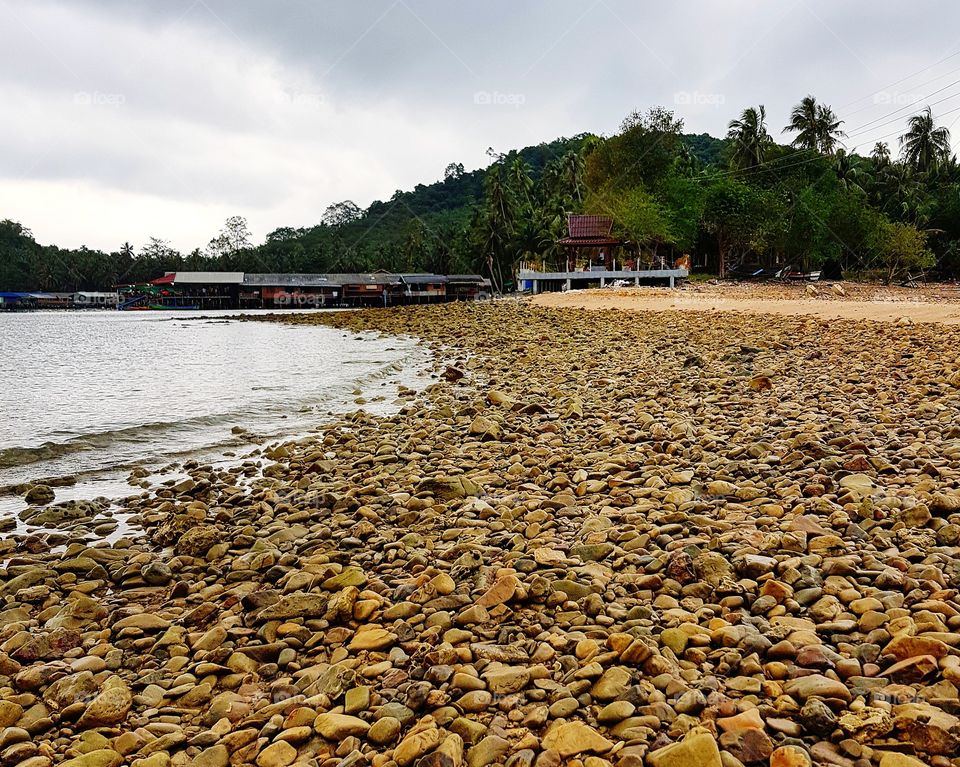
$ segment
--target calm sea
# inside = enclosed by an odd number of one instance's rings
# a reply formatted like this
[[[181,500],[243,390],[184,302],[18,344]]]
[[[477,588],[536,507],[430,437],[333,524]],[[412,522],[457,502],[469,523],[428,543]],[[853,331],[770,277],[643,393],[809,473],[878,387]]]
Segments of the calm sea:
[[[117,486],[118,478],[139,464],[151,469],[173,462],[231,452],[239,455],[268,439],[304,435],[336,413],[358,409],[357,398],[365,399],[364,409],[382,414],[396,409],[397,385],[423,386],[428,353],[411,340],[352,334],[320,326],[287,326],[274,323],[236,321],[232,312],[90,312],[0,313],[0,487],[48,477],[75,475],[81,480],[75,488],[57,490],[58,499],[136,491]],[[22,500],[0,495],[0,512],[13,513],[24,505]]]

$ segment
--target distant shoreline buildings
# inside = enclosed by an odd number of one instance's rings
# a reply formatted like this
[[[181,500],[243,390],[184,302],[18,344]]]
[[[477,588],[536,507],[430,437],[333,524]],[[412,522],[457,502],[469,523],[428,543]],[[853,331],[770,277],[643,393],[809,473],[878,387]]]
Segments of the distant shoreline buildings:
[[[398,305],[482,300],[491,297],[491,281],[478,275],[401,274],[380,271],[364,274],[287,274],[182,271],[169,272],[147,283],[118,286],[116,291],[100,292],[51,293],[38,291],[24,292],[0,292],[0,310],[61,309],[85,309],[89,308],[131,310],[331,308]]]

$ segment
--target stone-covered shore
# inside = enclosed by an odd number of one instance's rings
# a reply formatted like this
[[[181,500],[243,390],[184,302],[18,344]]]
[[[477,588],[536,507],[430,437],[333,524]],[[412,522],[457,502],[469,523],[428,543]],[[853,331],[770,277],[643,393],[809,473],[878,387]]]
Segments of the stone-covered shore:
[[[437,381],[392,417],[344,416],[313,438],[266,451],[251,487],[240,481],[257,467],[191,468],[191,479],[128,499],[146,534],[93,548],[76,541],[54,554],[40,537],[16,541],[0,574],[0,767],[186,767],[322,765],[707,767],[832,765],[896,767],[960,764],[960,328],[711,313],[583,312],[504,303],[286,316],[273,319],[419,336],[436,349]]]

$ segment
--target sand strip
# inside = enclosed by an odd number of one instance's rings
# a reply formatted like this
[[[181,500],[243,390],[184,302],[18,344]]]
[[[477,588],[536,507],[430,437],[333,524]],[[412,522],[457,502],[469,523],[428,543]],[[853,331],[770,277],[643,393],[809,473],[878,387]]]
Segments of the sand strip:
[[[592,310],[611,309],[646,311],[710,311],[787,316],[807,315],[827,319],[928,322],[952,325],[960,323],[960,302],[924,300],[924,293],[919,293],[916,299],[889,299],[885,300],[858,298],[808,298],[794,297],[772,298],[725,294],[721,291],[695,292],[684,290],[619,290],[601,289],[542,294],[531,299],[534,304],[547,307],[583,308]]]

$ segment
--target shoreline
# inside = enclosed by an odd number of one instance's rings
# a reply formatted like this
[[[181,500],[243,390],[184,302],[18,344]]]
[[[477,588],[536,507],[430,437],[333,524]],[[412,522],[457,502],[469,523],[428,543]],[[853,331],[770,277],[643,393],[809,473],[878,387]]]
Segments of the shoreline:
[[[206,382],[191,377],[210,374],[174,360],[167,367],[171,377],[200,392],[185,392],[185,406],[158,404],[163,410],[117,408],[108,386],[102,401],[81,388],[74,402],[64,402],[60,408],[44,410],[36,430],[17,427],[31,419],[31,408],[26,404],[4,431],[0,456],[0,538],[11,532],[42,535],[55,529],[76,539],[83,532],[111,540],[137,532],[114,520],[124,500],[183,480],[182,465],[211,464],[220,467],[255,458],[267,447],[305,437],[337,414],[362,407],[373,413],[389,413],[395,410],[397,389],[422,387],[429,358],[410,338],[387,342],[323,328],[301,329],[241,324],[236,314],[229,316],[178,317],[181,349],[218,341],[208,325],[232,322],[233,347],[241,348],[244,337],[258,360],[272,352],[277,358],[277,371],[247,379],[247,385],[234,385],[229,394],[203,393]],[[267,329],[271,337],[311,336],[291,345],[266,348],[248,341]],[[54,501],[31,510],[23,496],[34,484],[49,488]],[[221,365],[212,378],[218,379],[231,373]],[[307,354],[302,360],[289,355],[302,347]],[[33,511],[39,512],[39,525],[26,517]],[[64,524],[54,526],[60,511]],[[50,367],[60,363],[55,360],[44,360]],[[76,421],[67,414],[80,412]],[[331,357],[330,347],[340,349]],[[168,327],[160,335],[174,333]],[[132,398],[120,396],[121,404]]]
[[[433,351],[436,379],[395,415],[345,414],[308,439],[280,445],[231,470],[192,466],[189,479],[129,501],[148,535],[109,546],[69,546],[58,555],[2,544],[10,558],[0,576],[7,616],[0,653],[0,715],[29,734],[36,758],[71,757],[70,767],[117,767],[147,758],[162,765],[286,767],[296,763],[430,764],[597,765],[720,764],[719,748],[744,763],[769,763],[774,748],[807,750],[816,761],[853,765],[908,746],[924,761],[954,754],[960,722],[935,693],[960,680],[960,603],[951,587],[960,550],[960,459],[954,428],[960,408],[960,332],[950,328],[721,313],[684,313],[684,323],[634,323],[626,311],[591,312],[506,303],[257,318],[418,337]],[[243,476],[263,473],[245,490]]]

